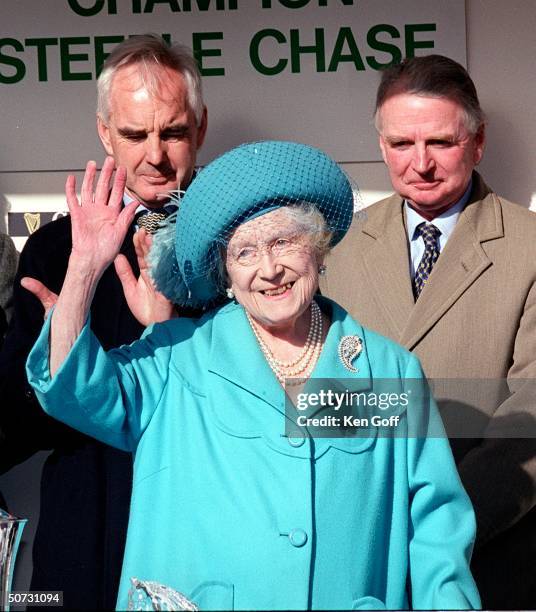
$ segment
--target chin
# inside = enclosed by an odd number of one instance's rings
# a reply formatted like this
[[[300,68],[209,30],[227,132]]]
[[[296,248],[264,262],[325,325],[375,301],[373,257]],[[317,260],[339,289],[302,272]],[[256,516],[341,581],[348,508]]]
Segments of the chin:
[[[262,313],[260,316],[259,321],[265,328],[283,329],[287,327],[292,328],[300,317],[299,311],[293,309],[292,312],[286,312],[278,313],[273,311],[269,313]]]
[[[140,194],[141,201],[149,207],[160,207],[164,204],[170,200],[169,190],[170,192],[175,188],[171,187],[163,187],[159,192],[155,193]]]
[[[429,193],[427,197],[423,197],[421,193],[415,197],[408,197],[407,199],[413,203],[416,206],[422,209],[429,209],[432,211],[437,209],[440,205],[442,198],[436,194]]]

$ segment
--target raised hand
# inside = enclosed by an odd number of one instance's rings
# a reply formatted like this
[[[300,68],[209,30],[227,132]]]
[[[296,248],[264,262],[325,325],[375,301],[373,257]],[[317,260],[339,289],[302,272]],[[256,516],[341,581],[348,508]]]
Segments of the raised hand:
[[[136,278],[128,261],[124,255],[118,255],[115,260],[115,268],[122,285],[127,303],[132,313],[142,325],[147,326],[152,323],[164,321],[177,315],[172,303],[162,294],[156,290],[148,272],[148,265],[147,260],[152,240],[151,236],[142,227],[134,236],[134,245],[140,272],[140,276]]]
[[[106,157],[95,188],[96,164],[93,160],[87,163],[79,200],[76,194],[76,179],[71,174],[66,180],[66,190],[67,202],[71,216],[72,232],[72,247],[71,262],[74,258],[78,265],[95,272],[100,273],[114,260],[120,249],[129,226],[134,218],[136,206],[135,201],[123,207],[122,201],[126,182],[126,169],[118,168],[112,181],[115,163],[112,157]]]
[[[72,236],[72,249],[64,282],[51,319],[49,364],[51,377],[55,374],[76,340],[87,319],[94,293],[99,280],[107,266],[114,260],[118,253],[127,231],[134,217],[136,206],[135,202],[123,207],[122,201],[126,180],[126,172],[124,168],[118,168],[113,181],[114,159],[108,156],[104,163],[95,189],[96,164],[92,160],[87,164],[82,186],[80,200],[76,197],[76,185],[74,176],[69,176],[66,183],[67,202],[71,216]]]

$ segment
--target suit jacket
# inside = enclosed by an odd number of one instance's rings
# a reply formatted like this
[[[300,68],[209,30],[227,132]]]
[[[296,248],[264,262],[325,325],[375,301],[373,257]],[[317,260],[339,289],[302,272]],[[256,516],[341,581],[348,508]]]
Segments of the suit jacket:
[[[354,223],[348,235],[327,259],[328,272],[322,284],[322,292],[338,302],[363,324],[398,341],[419,356],[428,379],[457,379],[442,385],[444,402],[442,414],[458,439],[450,439],[461,477],[474,506],[477,519],[477,538],[472,567],[481,593],[483,606],[489,608],[536,608],[536,516],[534,508],[536,500],[536,391],[534,383],[536,355],[536,214],[499,197],[488,188],[478,174],[474,173],[472,195],[416,303],[413,298],[409,264],[409,250],[402,199],[395,195],[372,206]],[[504,426],[499,437],[492,436],[498,425]],[[464,426],[474,433],[474,437],[464,437]],[[512,437],[504,433],[506,425],[514,431]],[[465,384],[459,379],[474,379]]]
[[[61,289],[71,249],[71,229],[69,216],[46,225],[30,236],[21,254],[14,289],[14,313],[0,358],[0,428],[4,437],[0,455],[0,471],[4,471],[40,450],[53,450],[45,462],[42,476],[40,517],[34,544],[33,556],[34,570],[31,586],[32,590],[63,590],[64,606],[75,609],[114,608],[118,586],[128,519],[132,474],[131,455],[100,443],[71,429],[44,414],[26,380],[25,360],[43,325],[43,310],[38,300],[19,285],[23,276],[33,276],[57,293]],[[119,280],[112,265],[105,272],[97,288],[91,309],[91,327],[106,349],[133,341],[141,335],[143,328],[133,317],[126,303]],[[121,249],[137,272],[137,265],[130,231]]]

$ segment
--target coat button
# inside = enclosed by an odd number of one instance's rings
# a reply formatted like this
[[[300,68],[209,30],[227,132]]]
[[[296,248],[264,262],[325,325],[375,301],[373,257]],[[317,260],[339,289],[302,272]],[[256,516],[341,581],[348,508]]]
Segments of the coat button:
[[[306,532],[299,528],[291,530],[288,536],[290,543],[295,547],[301,547],[305,545],[307,541],[308,537]]]
[[[287,439],[289,444],[293,447],[297,448],[302,446],[305,442],[305,437],[292,437],[288,436]]]

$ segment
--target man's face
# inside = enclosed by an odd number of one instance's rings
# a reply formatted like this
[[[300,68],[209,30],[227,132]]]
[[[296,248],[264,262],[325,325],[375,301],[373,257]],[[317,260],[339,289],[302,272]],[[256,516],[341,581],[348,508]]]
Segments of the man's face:
[[[465,127],[463,110],[457,102],[446,98],[435,98],[403,93],[388,98],[380,109],[380,147],[395,191],[408,200],[423,217],[431,220],[449,208],[460,199],[468,185],[473,168],[481,160],[484,144],[484,128],[472,136]]]
[[[197,126],[193,110],[189,107],[186,85],[181,75],[172,69],[155,67],[152,72],[157,78],[158,87],[156,91],[150,91],[144,87],[137,65],[133,65],[118,69],[111,84],[109,104],[109,118],[106,122],[98,117],[98,132],[106,152],[114,157],[117,166],[124,166],[127,170],[127,191],[133,198],[141,201],[150,207],[159,207],[169,199],[168,191],[188,186],[192,177],[198,148],[203,144],[206,128],[206,110],[200,126]]]

